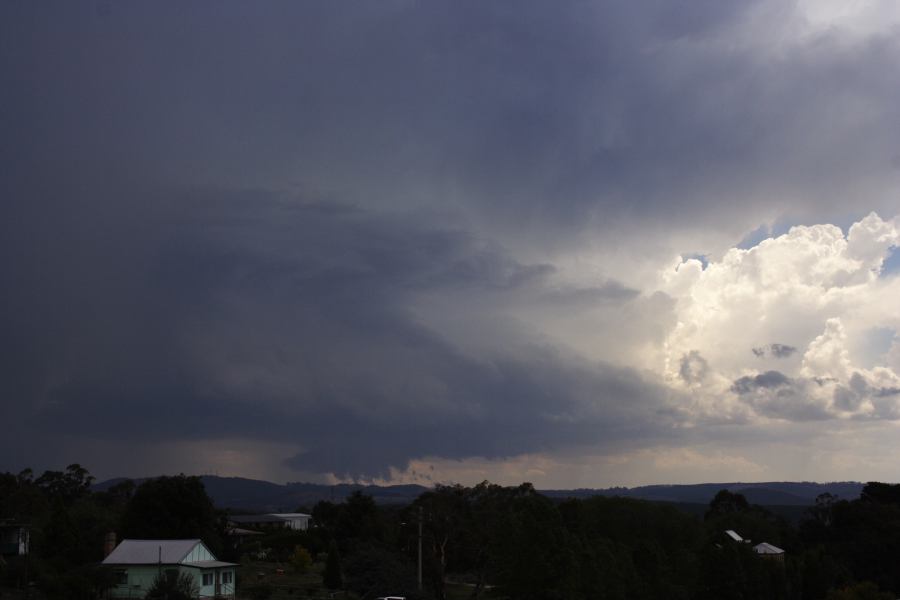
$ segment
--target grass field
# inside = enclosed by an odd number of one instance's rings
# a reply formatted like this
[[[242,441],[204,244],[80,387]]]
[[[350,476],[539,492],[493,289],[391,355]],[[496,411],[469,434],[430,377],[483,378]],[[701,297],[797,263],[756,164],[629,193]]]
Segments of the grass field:
[[[361,600],[355,593],[342,591],[334,592],[327,590],[322,584],[322,575],[323,563],[313,563],[306,572],[298,573],[287,563],[261,562],[248,562],[241,565],[238,570],[238,600],[255,600],[264,597],[254,595],[263,589],[271,589],[271,595],[266,597],[270,600]],[[454,584],[448,583],[445,588],[447,600],[468,600],[471,596],[472,588],[463,584]],[[489,593],[481,596],[491,598]]]
[[[351,593],[329,591],[322,584],[322,563],[315,563],[302,573],[296,571],[287,563],[259,562],[247,562],[238,569],[238,599],[243,600],[263,599],[265,589],[271,589],[270,600],[323,600],[327,599],[342,600],[358,600],[357,596]]]

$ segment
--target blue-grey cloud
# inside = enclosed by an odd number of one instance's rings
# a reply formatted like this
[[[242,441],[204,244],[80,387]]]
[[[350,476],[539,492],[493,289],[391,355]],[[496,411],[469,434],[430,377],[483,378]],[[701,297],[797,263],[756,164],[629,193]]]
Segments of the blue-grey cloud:
[[[3,69],[15,85],[4,86],[4,131],[16,141],[3,156],[27,172],[52,166],[55,175],[86,171],[245,184],[271,180],[347,194],[349,202],[449,205],[478,215],[493,227],[554,235],[625,215],[686,225],[699,220],[726,222],[740,211],[733,201],[743,194],[755,215],[780,208],[782,195],[792,190],[799,219],[824,209],[843,216],[847,191],[897,177],[890,158],[900,156],[896,132],[881,124],[900,122],[896,101],[896,38],[885,38],[871,44],[845,45],[837,35],[786,48],[776,65],[759,56],[763,47],[740,47],[720,41],[760,2],[705,3],[673,9],[668,3],[456,3],[452,7],[403,3],[355,4],[339,9],[328,3],[221,4],[214,12],[203,6],[116,5],[99,12],[83,4],[64,3],[5,7]],[[869,209],[888,205],[873,193]],[[829,131],[841,137],[823,145],[822,134]],[[847,104],[848,88],[860,102]],[[865,164],[870,183],[859,180]]]
[[[788,358],[797,352],[797,348],[789,345],[777,343],[773,343],[769,345],[751,348],[755,357],[762,358],[769,355],[775,358]]]
[[[742,394],[752,393],[758,389],[769,389],[781,387],[791,384],[791,379],[782,373],[777,371],[768,371],[757,375],[741,377],[733,383],[732,389],[735,393]]]
[[[812,421],[829,419],[834,415],[814,397],[808,393],[806,380],[792,378],[778,371],[771,370],[755,375],[742,377],[734,381],[730,390],[759,415],[767,417],[795,421]]]
[[[836,408],[843,411],[852,412],[858,411],[864,402],[868,401],[874,409],[869,413],[856,415],[856,418],[865,419],[895,419],[900,418],[900,408],[897,403],[897,398],[900,394],[900,389],[890,386],[884,386],[872,385],[861,372],[854,372],[846,385],[836,385],[834,392],[834,404]]]
[[[557,292],[543,285],[552,267],[519,263],[501,249],[466,232],[332,203],[289,201],[260,192],[196,191],[169,200],[157,199],[151,211],[124,216],[145,206],[143,202],[91,213],[100,220],[113,219],[121,228],[103,233],[101,224],[85,221],[83,231],[48,222],[28,210],[18,211],[17,227],[67,243],[65,252],[44,253],[39,244],[2,265],[0,278],[11,284],[3,317],[3,353],[25,368],[5,377],[6,393],[19,393],[21,402],[5,408],[34,435],[74,435],[117,442],[236,438],[293,442],[306,449],[289,463],[312,472],[355,476],[387,475],[389,467],[405,468],[412,457],[493,458],[577,445],[625,444],[634,439],[665,437],[676,416],[667,413],[667,393],[633,371],[564,358],[551,349],[522,351],[488,360],[469,355],[417,321],[412,307],[416,293],[467,292],[518,294],[527,289],[544,298],[629,302],[636,294],[614,282],[592,289]],[[75,218],[80,208],[56,205],[54,214]]]

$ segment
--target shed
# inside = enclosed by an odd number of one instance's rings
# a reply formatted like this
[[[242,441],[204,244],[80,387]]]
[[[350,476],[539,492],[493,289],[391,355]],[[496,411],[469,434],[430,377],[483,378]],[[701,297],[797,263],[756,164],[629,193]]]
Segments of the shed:
[[[753,547],[754,551],[759,555],[768,558],[783,561],[785,552],[784,550],[766,542],[763,542]]]

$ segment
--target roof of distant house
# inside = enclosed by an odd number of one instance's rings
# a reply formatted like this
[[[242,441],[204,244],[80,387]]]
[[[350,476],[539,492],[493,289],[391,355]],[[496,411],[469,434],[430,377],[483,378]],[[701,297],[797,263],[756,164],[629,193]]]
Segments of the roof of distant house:
[[[759,554],[767,554],[771,555],[778,554],[783,554],[784,550],[768,543],[764,542],[754,546],[754,550]]]
[[[742,537],[733,530],[725,530],[725,534],[735,541],[740,542],[744,541]]]
[[[229,515],[228,520],[235,523],[285,523],[287,519],[281,516],[277,516],[272,514],[265,514],[263,515]]]
[[[290,519],[307,518],[311,518],[311,515],[303,513],[270,513],[270,515],[283,518]]]

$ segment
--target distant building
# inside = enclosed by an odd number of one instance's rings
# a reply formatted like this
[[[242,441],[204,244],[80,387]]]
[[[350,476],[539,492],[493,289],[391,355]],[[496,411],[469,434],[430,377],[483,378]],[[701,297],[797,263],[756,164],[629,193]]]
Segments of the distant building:
[[[288,528],[296,530],[307,530],[311,519],[311,515],[302,513],[273,513],[272,516],[273,516],[285,519],[288,523]]]
[[[28,524],[11,519],[0,519],[0,556],[23,556],[28,554],[30,547],[30,527]]]
[[[757,554],[766,558],[776,560],[780,562],[784,562],[784,557],[785,551],[782,549],[770,544],[764,542],[752,547]]]
[[[102,564],[113,569],[117,577],[117,584],[110,591],[109,598],[143,598],[158,576],[176,577],[183,573],[190,574],[199,590],[197,598],[235,598],[235,563],[219,561],[199,539],[181,540],[133,540],[125,539],[103,560]]]
[[[283,529],[288,527],[288,523],[285,519],[269,514],[261,515],[229,515],[228,520],[229,526],[254,529]]]
[[[232,515],[228,517],[229,524],[234,527],[244,528],[267,529],[280,529],[307,530],[311,519],[311,515],[300,513],[270,513],[258,515]]]
[[[766,542],[763,542],[752,547],[756,554],[768,559],[776,560],[783,563],[785,551],[784,550]],[[731,540],[737,543],[748,544],[752,541],[743,538],[735,530],[725,530],[725,535]]]
[[[725,533],[728,537],[734,541],[743,543],[744,541],[742,537],[736,532],[733,530],[726,530]]]

